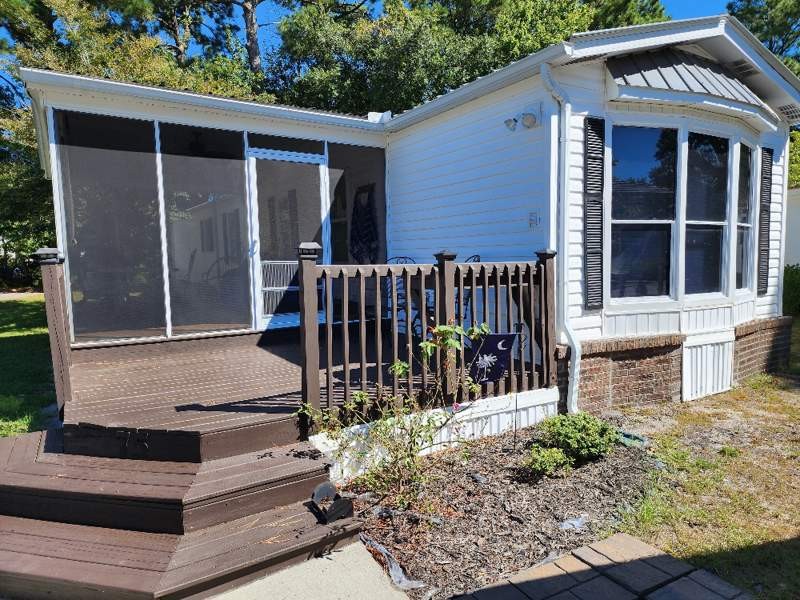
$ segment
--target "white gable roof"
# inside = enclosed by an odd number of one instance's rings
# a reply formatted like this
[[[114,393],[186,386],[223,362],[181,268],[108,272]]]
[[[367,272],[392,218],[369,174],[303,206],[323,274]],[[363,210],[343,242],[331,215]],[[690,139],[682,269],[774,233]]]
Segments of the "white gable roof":
[[[575,62],[645,51],[667,46],[694,44],[729,70],[773,110],[791,125],[800,121],[793,113],[800,110],[800,80],[750,32],[735,18],[729,15],[715,16],[578,33],[565,42],[551,46],[397,116],[386,125],[388,130],[398,130],[450,109],[495,90],[537,74],[543,64],[558,66]]]

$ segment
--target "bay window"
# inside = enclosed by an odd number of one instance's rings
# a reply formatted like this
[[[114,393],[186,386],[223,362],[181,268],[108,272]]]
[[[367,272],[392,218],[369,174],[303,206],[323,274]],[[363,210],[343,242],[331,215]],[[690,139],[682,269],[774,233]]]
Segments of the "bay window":
[[[753,276],[753,236],[754,224],[753,195],[754,153],[751,147],[735,139],[687,129],[662,128],[633,125],[613,125],[611,132],[611,148],[610,239],[607,247],[610,252],[609,296],[613,299],[649,298],[658,297],[663,299],[732,293],[734,289],[750,289]],[[730,195],[737,183],[735,201]]]

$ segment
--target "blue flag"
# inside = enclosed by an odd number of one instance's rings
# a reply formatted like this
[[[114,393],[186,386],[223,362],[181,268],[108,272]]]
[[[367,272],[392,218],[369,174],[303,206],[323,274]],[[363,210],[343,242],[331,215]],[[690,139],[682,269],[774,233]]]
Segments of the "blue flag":
[[[504,377],[510,361],[512,349],[518,335],[517,333],[509,333],[505,334],[489,334],[477,342],[469,356],[470,364],[469,374],[473,381],[479,384],[495,382]]]

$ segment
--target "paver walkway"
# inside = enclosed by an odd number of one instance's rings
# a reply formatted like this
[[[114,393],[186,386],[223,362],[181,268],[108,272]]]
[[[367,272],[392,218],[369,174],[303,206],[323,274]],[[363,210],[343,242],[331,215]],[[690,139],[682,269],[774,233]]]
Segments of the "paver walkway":
[[[732,600],[745,600],[750,596],[711,573],[674,558],[651,546],[627,534],[616,534],[608,539],[580,548],[555,560],[521,572],[509,579],[475,591],[459,600]]]

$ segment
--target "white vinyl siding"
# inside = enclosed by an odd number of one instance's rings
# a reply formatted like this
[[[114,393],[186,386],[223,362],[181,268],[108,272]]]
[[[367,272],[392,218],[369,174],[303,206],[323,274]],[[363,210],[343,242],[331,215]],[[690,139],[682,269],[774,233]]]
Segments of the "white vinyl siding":
[[[550,234],[550,211],[551,159],[548,116],[554,109],[547,93],[543,91],[536,77],[493,93],[389,136],[387,147],[388,210],[387,227],[388,256],[408,256],[419,262],[433,262],[433,254],[443,249],[455,252],[459,260],[478,253],[483,261],[535,260],[535,252],[548,246]],[[512,132],[503,124],[506,119],[517,117],[524,112],[534,113],[540,121],[535,128],[526,129],[520,122]]]

